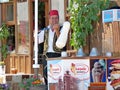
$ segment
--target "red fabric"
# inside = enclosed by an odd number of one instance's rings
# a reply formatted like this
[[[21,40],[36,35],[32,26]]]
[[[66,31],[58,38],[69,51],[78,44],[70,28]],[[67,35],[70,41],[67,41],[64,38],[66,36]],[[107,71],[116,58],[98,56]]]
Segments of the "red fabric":
[[[57,10],[51,10],[49,14],[50,16],[55,15],[59,15]]]

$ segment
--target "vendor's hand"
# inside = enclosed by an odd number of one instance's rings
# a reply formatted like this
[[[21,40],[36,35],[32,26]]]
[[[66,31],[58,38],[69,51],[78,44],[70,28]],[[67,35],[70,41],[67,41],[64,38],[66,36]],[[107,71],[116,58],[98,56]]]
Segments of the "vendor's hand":
[[[58,24],[54,24],[53,26],[53,30],[56,32],[59,31],[60,25]]]
[[[60,33],[59,28],[60,30],[60,25],[58,24],[54,24],[53,27],[53,29],[57,36],[58,37]]]

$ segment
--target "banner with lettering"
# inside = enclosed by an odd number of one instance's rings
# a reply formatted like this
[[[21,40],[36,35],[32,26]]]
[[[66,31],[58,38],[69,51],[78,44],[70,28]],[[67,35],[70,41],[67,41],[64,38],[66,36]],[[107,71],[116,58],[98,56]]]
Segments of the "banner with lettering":
[[[88,87],[90,83],[90,64],[89,64],[90,62],[89,61],[91,60],[87,59],[66,59],[64,60],[48,60],[48,90],[54,90],[52,89],[57,90],[88,90]]]

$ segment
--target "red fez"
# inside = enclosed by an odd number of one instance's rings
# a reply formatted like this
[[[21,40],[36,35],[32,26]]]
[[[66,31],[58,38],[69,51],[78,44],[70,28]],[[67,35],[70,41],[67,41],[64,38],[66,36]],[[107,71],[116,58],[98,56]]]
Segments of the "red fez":
[[[55,15],[59,15],[57,10],[51,10],[49,14],[50,16]]]

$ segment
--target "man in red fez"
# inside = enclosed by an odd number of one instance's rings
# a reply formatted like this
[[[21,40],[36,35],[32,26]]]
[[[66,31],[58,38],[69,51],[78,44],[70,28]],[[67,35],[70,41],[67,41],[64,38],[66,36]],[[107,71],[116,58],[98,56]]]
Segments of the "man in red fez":
[[[50,16],[54,15],[58,15],[59,17],[58,11],[56,10],[51,10],[49,14]]]
[[[51,10],[49,14],[49,24],[53,32],[54,31],[56,33],[57,37],[58,37],[60,33],[59,30],[60,27],[59,22],[59,15],[57,10]]]
[[[49,24],[43,31],[42,29],[40,33],[44,33],[44,40],[43,42],[39,42],[39,45],[37,46],[41,47],[39,49],[39,55],[42,55],[40,54],[47,56],[48,58],[52,58],[61,57],[61,51],[65,51],[66,50],[66,46],[62,48],[58,48],[55,43],[60,34],[60,31],[62,27],[60,26],[59,21],[59,14],[57,10],[51,10],[49,13]],[[43,75],[45,78],[45,82],[47,85],[47,68],[46,64],[47,66],[47,61],[45,57],[43,60],[42,58],[43,70]],[[41,36],[43,35],[39,35]],[[40,38],[42,37],[38,37]]]

